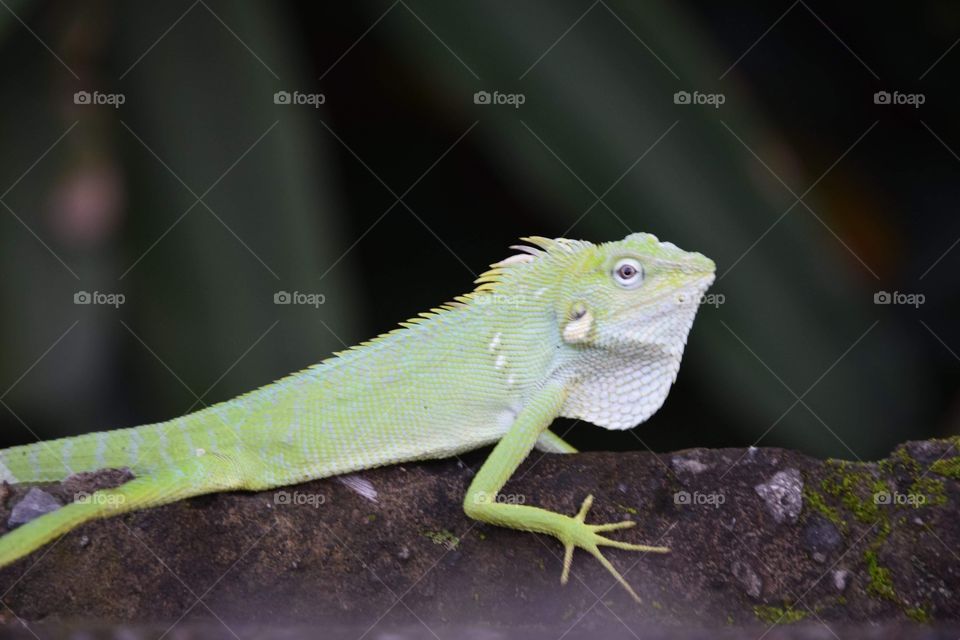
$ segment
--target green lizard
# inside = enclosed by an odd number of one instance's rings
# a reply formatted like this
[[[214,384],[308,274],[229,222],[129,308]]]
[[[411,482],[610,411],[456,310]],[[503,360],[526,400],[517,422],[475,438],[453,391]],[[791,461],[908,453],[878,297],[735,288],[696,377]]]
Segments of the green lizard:
[[[13,483],[59,481],[74,473],[109,468],[127,468],[135,478],[115,489],[101,490],[29,522],[0,538],[0,567],[13,562],[87,521],[210,493],[229,490],[262,490],[399,462],[444,457],[497,443],[469,486],[463,505],[469,518],[511,528],[554,535],[566,547],[561,582],[568,580],[574,547],[588,551],[638,600],[636,593],[598,549],[602,546],[645,552],[668,552],[664,547],[629,544],[600,534],[633,526],[632,521],[603,524],[585,523],[593,497],[587,496],[575,517],[495,498],[531,449],[570,454],[576,450],[547,429],[558,415],[586,420],[608,429],[628,429],[647,419],[661,407],[675,378],[700,298],[714,280],[714,263],[703,255],[684,251],[639,232],[617,242],[599,244],[565,239],[527,238],[516,254],[495,264],[478,278],[476,290],[404,323],[398,328],[253,392],[166,422],[27,445],[0,451],[0,481]]]

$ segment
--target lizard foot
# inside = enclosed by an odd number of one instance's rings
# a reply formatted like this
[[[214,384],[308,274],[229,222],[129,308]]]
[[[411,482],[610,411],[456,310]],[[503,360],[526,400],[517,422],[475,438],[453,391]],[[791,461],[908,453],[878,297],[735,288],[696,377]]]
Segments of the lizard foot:
[[[667,553],[670,549],[663,547],[633,544],[608,538],[598,534],[605,532],[626,529],[635,526],[636,522],[629,520],[614,523],[600,524],[588,524],[584,521],[593,501],[593,496],[588,494],[576,516],[570,519],[568,529],[559,533],[558,537],[565,546],[565,550],[561,583],[565,585],[568,581],[574,548],[579,547],[591,553],[615,578],[630,594],[639,603],[640,598],[625,579],[601,553],[598,547],[605,546],[634,551],[654,553]]]

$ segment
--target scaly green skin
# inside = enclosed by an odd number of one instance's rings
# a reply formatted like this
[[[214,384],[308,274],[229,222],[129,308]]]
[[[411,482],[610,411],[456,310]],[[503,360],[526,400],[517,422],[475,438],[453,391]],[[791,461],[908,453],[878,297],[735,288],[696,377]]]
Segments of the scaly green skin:
[[[575,450],[546,429],[557,416],[581,418],[611,429],[630,428],[652,415],[662,404],[674,379],[700,297],[713,280],[714,264],[702,255],[682,251],[647,234],[633,234],[622,241],[597,245],[563,239],[527,238],[531,244],[479,277],[477,290],[405,323],[402,327],[254,392],[168,422],[0,450],[0,480],[11,482],[60,481],[75,472],[128,467],[137,478],[117,488],[100,492],[41,517],[0,538],[0,566],[11,563],[86,521],[208,493],[235,489],[260,490],[405,461],[443,457],[498,443],[468,489],[463,508],[471,518],[508,527],[556,536],[566,547],[562,581],[567,581],[573,549],[578,546],[594,555],[637,599],[636,594],[597,549],[602,545],[639,551],[666,552],[666,548],[622,543],[599,534],[632,526],[633,521],[591,526],[584,521],[593,497],[587,496],[579,513],[573,517],[530,506],[498,503],[495,496],[534,446],[561,454]]]

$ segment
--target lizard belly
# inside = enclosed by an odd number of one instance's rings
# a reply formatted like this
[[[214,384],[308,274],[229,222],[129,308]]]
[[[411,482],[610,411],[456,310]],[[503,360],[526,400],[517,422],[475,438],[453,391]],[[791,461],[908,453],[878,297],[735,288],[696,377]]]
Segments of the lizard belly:
[[[381,420],[357,419],[345,424],[340,422],[302,428],[292,427],[286,437],[263,448],[257,453],[271,471],[268,485],[278,486],[409,461],[445,458],[493,444],[501,438],[515,419],[516,411],[511,409],[496,411],[482,411],[470,416],[451,417],[443,421],[414,422],[398,419],[394,426]]]

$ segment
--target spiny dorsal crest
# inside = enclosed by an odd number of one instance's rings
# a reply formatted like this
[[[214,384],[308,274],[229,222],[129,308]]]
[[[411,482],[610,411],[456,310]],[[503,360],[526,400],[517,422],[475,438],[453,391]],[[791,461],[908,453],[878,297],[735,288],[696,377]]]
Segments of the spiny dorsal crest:
[[[522,237],[522,241],[530,243],[530,245],[512,245],[510,248],[520,252],[490,265],[490,269],[479,276],[475,282],[478,286],[474,292],[480,292],[492,290],[495,285],[502,281],[504,275],[514,266],[534,263],[548,255],[560,256],[565,255],[573,256],[583,249],[595,246],[588,241],[559,238],[554,239],[538,236]]]
[[[399,323],[399,327],[334,354],[337,357],[359,350],[379,345],[388,337],[442,315],[446,312],[468,305],[479,297],[485,296],[493,292],[514,266],[532,264],[547,256],[576,256],[581,249],[596,246],[587,241],[559,238],[553,239],[537,236],[520,238],[531,245],[514,245],[510,247],[521,252],[491,265],[490,269],[481,274],[475,281],[476,287],[472,292],[457,296],[451,301]]]

